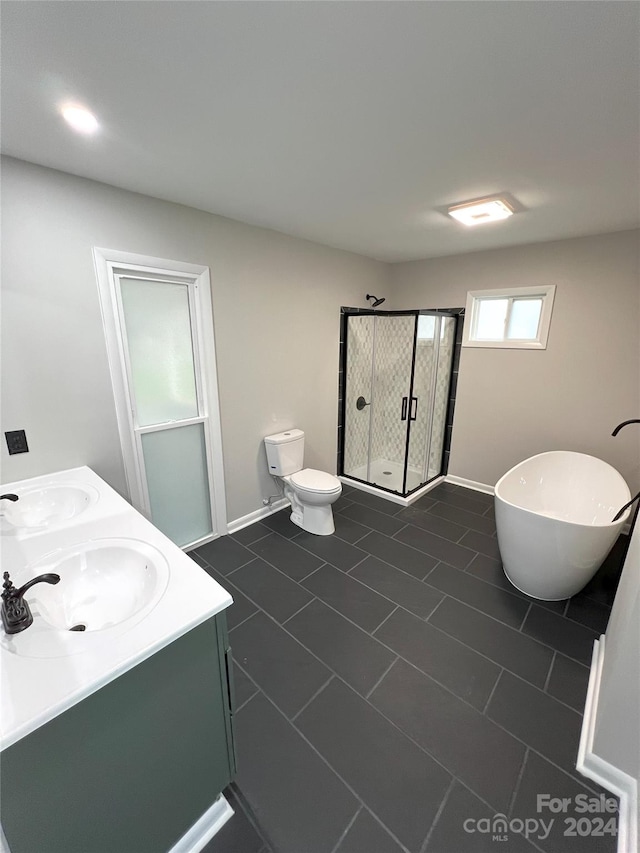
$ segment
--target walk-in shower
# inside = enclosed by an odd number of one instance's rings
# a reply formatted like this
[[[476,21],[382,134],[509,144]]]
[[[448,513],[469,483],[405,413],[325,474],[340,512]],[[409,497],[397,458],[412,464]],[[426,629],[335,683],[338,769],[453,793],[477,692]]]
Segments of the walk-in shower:
[[[452,384],[457,336],[458,312],[431,311],[383,312],[360,311],[350,314],[347,309],[343,315],[342,394],[338,470],[340,475],[405,497],[445,472],[445,442],[452,415]]]

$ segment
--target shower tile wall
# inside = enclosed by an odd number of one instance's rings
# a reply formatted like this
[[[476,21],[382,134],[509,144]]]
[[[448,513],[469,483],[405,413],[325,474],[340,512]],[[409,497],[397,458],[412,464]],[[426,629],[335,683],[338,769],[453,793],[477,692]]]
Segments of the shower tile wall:
[[[402,465],[405,457],[407,430],[407,420],[401,420],[402,396],[409,396],[415,322],[415,316],[386,316],[383,323],[379,323],[376,330],[375,361],[375,404],[373,408],[373,418],[371,444],[371,459],[385,461]]]
[[[372,381],[373,316],[349,316],[349,358],[346,367],[346,410],[350,413],[349,429],[344,438],[344,471],[353,471],[367,464],[369,442],[370,407],[357,411],[356,400],[361,395],[369,402],[371,401]]]

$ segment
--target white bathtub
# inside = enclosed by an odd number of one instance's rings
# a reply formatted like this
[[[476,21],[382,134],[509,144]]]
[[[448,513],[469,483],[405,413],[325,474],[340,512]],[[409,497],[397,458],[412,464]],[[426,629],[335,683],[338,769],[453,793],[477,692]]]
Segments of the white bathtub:
[[[589,582],[603,561],[629,517],[629,510],[614,524],[612,518],[631,497],[628,486],[620,474],[607,463],[589,455],[567,451],[551,451],[534,456],[516,465],[499,480],[495,488],[495,507],[498,542],[505,573],[515,587],[533,597],[544,600],[562,600],[575,595]]]

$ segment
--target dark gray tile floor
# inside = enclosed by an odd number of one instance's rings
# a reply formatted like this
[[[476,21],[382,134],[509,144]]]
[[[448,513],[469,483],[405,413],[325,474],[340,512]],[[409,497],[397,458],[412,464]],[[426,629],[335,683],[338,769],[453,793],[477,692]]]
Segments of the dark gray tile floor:
[[[547,836],[513,834],[496,846],[490,834],[466,831],[500,812],[509,819],[549,818],[537,812],[537,793],[568,798],[602,791],[575,771],[575,764],[593,642],[605,629],[616,588],[624,542],[622,537],[588,587],[568,602],[538,602],[513,588],[503,574],[496,539],[492,497],[444,483],[408,509],[346,486],[335,509],[336,533],[330,537],[312,537],[290,522],[287,509],[192,552],[193,558],[234,596],[228,619],[236,669],[238,777],[229,794],[238,813],[206,849],[208,853],[459,853],[466,851],[614,851],[615,837],[565,837],[562,815]]]

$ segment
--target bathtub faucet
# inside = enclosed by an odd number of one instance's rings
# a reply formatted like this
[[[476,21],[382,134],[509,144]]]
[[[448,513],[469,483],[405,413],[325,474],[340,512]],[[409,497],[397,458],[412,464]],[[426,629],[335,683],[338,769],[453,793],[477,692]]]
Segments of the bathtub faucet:
[[[630,419],[620,423],[613,431],[611,435],[615,438],[621,429],[628,425],[632,423],[640,423],[640,419]]]
[[[612,520],[612,523],[618,521],[619,519],[625,511],[627,509],[636,501],[640,498],[640,492],[623,506],[616,514]]]
[[[612,521],[615,522],[621,517],[625,510],[631,506],[636,501],[640,498],[640,493],[639,493],[621,508],[615,516]],[[636,423],[640,424],[640,419],[630,419],[620,423],[612,432],[613,437],[617,436],[620,430],[629,424]],[[632,524],[632,529],[635,524],[635,520],[638,513],[638,508],[636,508],[636,512]]]

